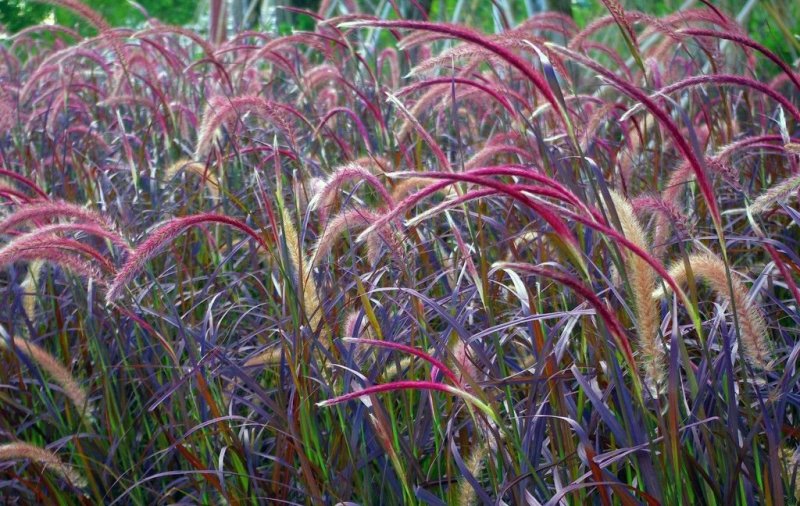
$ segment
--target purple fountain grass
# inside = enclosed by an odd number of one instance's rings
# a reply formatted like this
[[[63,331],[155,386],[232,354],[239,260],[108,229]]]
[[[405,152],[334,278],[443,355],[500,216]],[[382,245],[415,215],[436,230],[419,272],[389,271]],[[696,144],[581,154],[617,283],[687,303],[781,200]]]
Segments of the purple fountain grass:
[[[595,141],[597,131],[608,115],[617,110],[619,113],[615,119],[619,119],[628,109],[624,104],[611,102],[604,104],[596,110],[592,112],[588,122],[583,129],[583,133],[581,141],[581,145],[584,150],[588,147],[589,143]],[[636,125],[636,119],[632,116],[628,119]]]
[[[112,108],[122,106],[138,106],[146,108],[152,112],[154,117],[161,116],[158,110],[159,106],[156,101],[150,98],[136,95],[116,95],[105,99],[98,102],[97,106]],[[163,127],[166,123],[161,118],[159,121]]]
[[[444,188],[459,181],[474,183],[485,186],[506,194],[518,200],[536,212],[562,237],[570,244],[577,247],[577,240],[563,221],[555,214],[543,205],[538,203],[514,188],[513,186],[488,179],[481,178],[467,173],[449,173],[427,172],[420,176],[433,179],[445,179],[440,183],[435,183],[410,196],[398,203],[394,210],[384,213],[382,217],[361,233],[357,240],[361,241],[376,230],[383,227],[422,200]]]
[[[25,194],[12,188],[0,185],[0,195],[7,200],[13,202],[23,204],[30,202],[31,198]]]
[[[416,348],[399,343],[389,341],[354,337],[345,337],[340,339],[345,342],[350,342],[402,351],[409,354],[425,360],[440,371],[448,379],[456,386],[461,387],[463,386],[457,375],[442,362],[424,351]]]
[[[632,27],[621,4],[620,4],[618,0],[601,0],[602,2],[609,12],[615,23],[623,30],[623,34],[631,43],[636,44],[636,33]]]
[[[109,240],[113,244],[122,250],[123,253],[129,253],[131,248],[128,242],[120,235],[116,232],[100,226],[95,223],[84,223],[78,222],[76,223],[65,223],[46,225],[33,229],[27,236],[33,235],[46,236],[67,233],[82,233]]]
[[[382,156],[373,153],[368,155],[357,158],[350,163],[367,169],[374,174],[385,174],[390,172],[390,168],[394,166],[394,164]]]
[[[31,360],[50,376],[62,389],[67,397],[88,423],[92,421],[93,415],[93,410],[86,391],[72,375],[69,369],[62,364],[59,360],[44,349],[27,339],[12,337],[9,344],[4,339],[0,339],[0,348],[14,349]]]
[[[195,174],[201,178],[212,197],[216,200],[220,198],[220,184],[218,178],[211,171],[209,167],[194,161],[186,159],[181,159],[168,167],[164,175],[164,179],[170,179],[180,172],[189,172]]]
[[[616,338],[618,347],[625,357],[631,368],[636,372],[637,368],[628,337],[619,321],[609,308],[592,289],[573,276],[550,268],[531,264],[514,262],[510,263],[501,262],[494,265],[492,269],[509,269],[528,273],[548,278],[571,289],[593,307],[608,327],[612,335]]]
[[[379,215],[363,208],[356,208],[342,211],[326,222],[325,227],[314,247],[309,263],[312,268],[319,266],[321,261],[331,250],[337,239],[346,231],[354,232],[366,228],[372,223],[379,219]],[[401,242],[396,239],[391,232],[384,229],[377,229],[366,238],[367,244],[368,261],[374,266],[379,260],[381,242],[387,244],[392,255],[400,261],[402,257],[402,249]]]
[[[459,77],[444,77],[429,79],[412,84],[401,89],[395,93],[399,97],[429,86],[442,85],[452,85],[457,84],[474,87],[490,96],[501,105],[508,112],[515,117],[518,117],[518,113],[501,93],[506,93],[513,94],[514,92],[510,90],[499,90],[477,81]]]
[[[642,356],[642,361],[646,379],[657,389],[663,384],[666,368],[666,356],[659,336],[660,314],[657,302],[652,299],[651,294],[656,286],[655,272],[645,261],[629,253],[624,262],[633,299],[639,349]],[[636,216],[632,204],[624,197],[612,189],[610,193],[612,203],[620,224],[620,231],[629,239],[644,251],[649,251],[649,241],[641,224]]]
[[[638,196],[631,201],[632,206],[637,213],[648,212],[657,213],[662,218],[668,221],[682,237],[688,237],[690,233],[691,225],[687,218],[678,208],[674,201],[667,201],[656,195],[643,194]],[[664,221],[657,219],[653,233],[653,246],[661,249],[668,239],[669,229]]]
[[[330,109],[320,121],[314,130],[312,137],[316,137],[318,133],[332,117],[338,114],[344,114],[352,120],[363,141],[368,152],[371,151],[369,143],[369,135],[365,126],[357,114],[347,107],[335,107]]]
[[[686,26],[695,23],[707,24],[719,27],[726,31],[733,33],[743,33],[739,24],[733,19],[728,16],[708,2],[703,2],[708,9],[700,8],[682,10],[667,15],[661,18],[661,22],[670,25],[679,25]]]
[[[799,388],[792,376],[798,354],[797,217],[800,74],[774,36],[758,31],[764,19],[789,38],[797,8],[767,8],[747,21],[750,35],[712,2],[659,17],[631,10],[623,0],[596,1],[585,29],[565,14],[545,12],[523,20],[518,9],[494,8],[496,22],[468,10],[433,13],[474,27],[400,19],[425,2],[387,2],[390,21],[359,13],[359,0],[323,0],[320,14],[347,12],[333,19],[298,7],[279,10],[279,26],[312,27],[286,35],[254,30],[207,38],[202,29],[167,26],[140,9],[147,22],[137,30],[113,29],[103,19],[82,28],[101,32],[84,39],[76,30],[42,26],[0,40],[0,309],[10,328],[39,344],[56,337],[65,372],[50,374],[15,340],[19,356],[0,349],[0,385],[10,385],[3,409],[19,440],[51,441],[81,464],[92,502],[163,502],[179,497],[218,497],[224,502],[346,501],[368,503],[387,496],[399,503],[585,502],[650,504],[779,502],[794,492],[784,444]],[[75,487],[21,459],[0,464],[0,481],[19,501],[70,503]],[[103,414],[103,425],[81,423],[63,384],[72,367]],[[19,361],[40,371],[56,392],[39,394]],[[715,248],[727,254],[710,267],[694,253]],[[225,470],[206,465],[222,448]],[[678,300],[652,298],[663,284]],[[220,255],[225,265],[197,266]]]
[[[61,26],[56,24],[38,24],[22,28],[11,36],[13,42],[11,46],[12,51],[21,41],[35,34],[44,32],[46,33],[66,35],[76,41],[82,38],[78,32],[68,27]]]
[[[477,477],[482,469],[484,461],[490,457],[490,446],[484,443],[473,448],[468,460],[465,463],[467,470],[473,477]],[[458,496],[458,504],[465,506],[472,506],[477,503],[476,491],[474,486],[467,480],[464,474],[459,479],[457,498]]]
[[[332,59],[333,54],[330,46],[322,39],[314,36],[320,34],[314,34],[310,32],[301,32],[276,38],[262,46],[255,51],[248,55],[246,61],[243,62],[243,67],[246,68],[262,59],[266,59],[271,55],[277,54],[279,50],[289,48],[295,49],[300,44],[306,45],[322,53],[328,60]],[[293,70],[290,64],[288,70]],[[333,41],[336,39],[329,39]]]
[[[744,137],[719,148],[716,153],[716,157],[722,160],[730,158],[736,151],[751,147],[755,145],[759,145],[769,143],[783,143],[783,137],[778,134],[767,134]]]
[[[394,183],[392,189],[392,196],[395,202],[401,201],[408,197],[412,191],[422,189],[435,183],[434,179],[411,176],[412,177],[405,177],[398,182]],[[451,189],[446,189],[446,187],[442,187],[437,191],[443,194],[452,193]],[[396,177],[404,174],[400,172],[398,173],[392,173],[391,176]]]
[[[698,37],[708,37],[729,40],[738,44],[754,49],[762,54],[779,67],[798,89],[800,89],[800,80],[795,72],[781,58],[764,46],[754,41],[747,36],[734,33],[712,30],[692,28],[681,29],[678,33]]]
[[[196,146],[195,159],[201,159],[209,151],[216,131],[224,122],[239,117],[243,112],[254,111],[265,116],[274,122],[285,133],[292,139],[294,144],[295,134],[286,117],[286,112],[276,103],[262,97],[254,96],[246,96],[233,98],[221,97],[215,97],[209,100],[208,108],[203,116]]]
[[[400,82],[399,59],[397,52],[394,48],[386,48],[378,54],[376,65],[379,72],[381,72],[380,76],[382,77],[382,70],[386,62],[388,62],[390,70],[389,74],[390,80],[390,88],[395,89],[399,87]]]
[[[17,238],[6,246],[16,250],[23,248],[22,242],[34,248],[40,247],[43,250],[52,249],[62,251],[69,251],[77,253],[89,258],[93,263],[99,265],[104,273],[111,273],[115,272],[115,267],[108,258],[94,248],[82,242],[68,238],[53,236],[49,237],[34,232]],[[35,248],[31,253],[35,259],[38,252]],[[27,254],[21,251],[20,256],[24,256]],[[37,243],[40,238],[42,243]],[[103,281],[102,276],[99,281]]]
[[[307,69],[302,79],[307,92],[313,93],[315,88],[329,84],[332,81],[336,81],[342,77],[340,70],[334,66],[329,64],[324,63],[311,68]]]
[[[285,206],[280,207],[281,215],[281,225],[282,239],[286,246],[288,255],[288,266],[294,269],[297,283],[295,289],[309,325],[313,331],[320,330],[320,339],[328,343],[330,339],[328,326],[323,319],[323,304],[319,297],[318,288],[310,268],[312,261],[307,258],[301,235],[299,234],[292,218]],[[273,217],[269,217],[275,228],[277,224]]]
[[[64,131],[63,137],[59,138],[59,142],[65,142],[66,139],[75,138],[85,139],[88,138],[95,143],[98,148],[109,152],[111,149],[110,145],[105,140],[100,133],[85,125],[72,125]]]
[[[415,48],[424,49],[429,44],[451,38],[446,34],[435,32],[417,31],[405,34],[397,43],[397,48],[401,51],[408,51]],[[431,53],[427,52],[422,59],[428,59]],[[375,17],[372,17],[371,20],[379,20]]]
[[[614,62],[615,66],[614,68],[624,73],[624,77],[633,83],[635,80],[633,73],[619,53],[605,45],[597,42],[586,42],[582,44],[585,52],[593,51],[597,51],[604,54]]]
[[[681,43],[682,39],[676,28],[673,28],[672,24],[666,22],[662,19],[637,11],[626,11],[626,16],[634,22],[645,25],[645,30],[640,34],[639,39],[643,40],[654,32],[659,32],[667,36],[673,43]]]
[[[95,225],[106,230],[109,234],[118,236],[113,230],[112,223],[100,214],[74,204],[62,201],[39,201],[20,206],[17,210],[0,221],[0,234],[7,233],[13,228],[30,221],[47,221],[60,218],[70,218]]]
[[[369,234],[385,225],[398,214],[413,206],[420,200],[436,192],[448,184],[458,181],[464,181],[487,187],[509,196],[529,207],[543,218],[554,230],[560,237],[577,247],[577,241],[570,230],[558,215],[548,209],[554,209],[546,207],[535,202],[520,191],[509,185],[471,175],[467,173],[434,173],[428,172],[421,175],[435,179],[444,179],[445,181],[430,186],[400,202],[394,210],[386,213],[377,221],[363,232],[357,239],[362,241]],[[602,222],[594,219],[597,214],[594,210],[587,215],[558,208],[556,212],[594,229],[610,237],[650,265],[679,296],[684,303],[689,307],[689,300],[659,261],[636,244]],[[581,262],[580,258],[576,253],[575,260]]]
[[[658,106],[656,102],[635,86],[620,79],[601,65],[586,57],[568,49],[551,44],[550,46],[556,51],[597,72],[620,89],[627,95],[641,103],[646,109],[652,113],[669,134],[677,148],[688,162],[696,177],[702,194],[709,208],[717,230],[721,232],[721,217],[712,187],[706,176],[704,168],[699,158],[668,114]]]
[[[664,87],[653,94],[652,98],[662,95],[669,94],[683,89],[700,85],[714,84],[719,85],[736,85],[752,89],[760,92],[778,102],[794,118],[796,122],[800,123],[800,111],[785,97],[768,86],[760,82],[745,76],[741,76],[724,74],[713,74],[709,75],[692,76],[679,81]]]
[[[385,226],[391,220],[426,197],[442,189],[446,184],[448,180],[452,183],[458,181],[464,181],[487,187],[511,197],[529,207],[542,217],[556,232],[560,237],[565,238],[573,244],[577,244],[572,233],[566,225],[551,209],[572,219],[606,234],[617,240],[627,248],[648,262],[661,275],[669,282],[669,277],[661,264],[650,255],[599,220],[599,212],[583,204],[579,207],[587,214],[581,214],[567,211],[560,208],[546,207],[535,202],[516,188],[527,188],[519,185],[513,186],[475,176],[472,174],[493,174],[506,172],[511,168],[497,168],[476,169],[467,173],[420,173],[424,177],[434,179],[444,179],[445,181],[430,186],[400,202],[394,210],[386,213],[359,236],[358,240],[363,240],[367,235],[375,230]],[[569,193],[555,192],[550,195],[569,199]],[[469,196],[485,196],[487,193],[474,193]],[[535,173],[529,172],[525,177],[537,177]]]
[[[768,189],[756,197],[748,209],[754,214],[764,214],[781,204],[785,204],[791,197],[796,195],[798,187],[800,189],[800,174],[794,174]]]
[[[578,31],[578,27],[574,19],[570,16],[561,12],[549,11],[545,11],[534,14],[527,19],[520,22],[514,29],[518,31],[548,31],[560,34],[567,39],[572,38]]]
[[[12,171],[0,168],[0,177],[7,177],[19,183],[32,190],[45,200],[49,200],[49,196],[32,180],[22,175]]]
[[[361,337],[365,336],[369,339],[375,339],[374,332],[369,325],[368,319],[364,318],[361,322],[358,328],[357,327],[361,318],[361,312],[357,310],[352,310],[347,315],[343,323],[343,332],[344,336],[361,338]]]
[[[617,24],[626,31],[631,40],[636,41],[636,34],[631,25],[629,20],[640,22],[655,23],[668,33],[673,32],[667,24],[643,13],[636,11],[622,11],[622,7],[618,2],[614,2],[617,7],[613,10],[609,7],[610,14],[599,17],[593,20],[569,40],[569,47],[572,49],[585,49],[585,42],[593,35],[600,30]],[[607,0],[603,3],[609,8]],[[676,35],[674,39],[680,39]]]
[[[452,232],[459,250],[464,260],[467,271],[473,278],[477,284],[480,277],[471,255],[470,249],[465,242],[461,233],[456,225],[448,217],[448,221],[450,222]]]
[[[707,282],[718,295],[727,302],[733,302],[741,335],[742,344],[744,348],[744,356],[754,365],[761,368],[768,368],[771,356],[771,348],[768,337],[768,330],[762,313],[758,306],[748,298],[748,291],[738,277],[733,272],[730,278],[730,289],[725,264],[722,259],[712,253],[699,253],[688,256],[688,263],[693,275]],[[679,282],[687,281],[689,275],[686,264],[682,259],[671,264],[670,271],[671,276]],[[664,296],[664,291],[660,289],[653,293],[654,299]]]
[[[223,215],[211,213],[206,213],[169,220],[150,234],[148,238],[135,249],[129,257],[127,261],[119,271],[109,287],[106,297],[107,304],[113,303],[119,298],[123,289],[144,267],[147,262],[165,248],[179,235],[190,227],[208,223],[218,223],[230,226],[243,232],[255,241],[261,247],[268,251],[268,246],[257,232],[244,223],[236,219]]]
[[[461,385],[465,381],[468,383],[478,380],[480,376],[480,372],[478,368],[469,353],[469,346],[463,340],[459,339],[451,346],[450,351],[453,357],[453,361],[458,370],[458,379]],[[431,379],[435,380],[439,370],[431,370]]]
[[[31,460],[42,466],[44,470],[50,470],[72,484],[80,488],[87,486],[86,480],[71,466],[63,463],[55,453],[49,450],[30,444],[19,441],[8,443],[0,444],[0,461],[10,461],[24,459]]]
[[[410,226],[414,226],[425,220],[444,211],[471,201],[502,194],[501,191],[494,189],[482,189],[480,190],[471,190],[460,196],[451,198],[431,207],[417,214],[412,218],[406,221],[406,225]],[[533,185],[520,185],[515,185],[518,190],[526,194],[530,194],[542,197],[548,197],[560,200],[563,200],[563,195],[556,190],[545,187]]]
[[[458,69],[459,77],[475,74],[482,63],[490,64],[494,66],[506,63],[504,59],[491,50],[481,47],[475,47],[471,44],[461,44],[438,55],[429,57],[411,69],[407,77],[433,73],[440,69],[452,66],[455,60],[465,59],[467,63],[464,67]],[[489,38],[489,42],[510,50],[530,51],[532,44],[535,48],[541,46],[547,41],[523,31],[512,30]],[[542,51],[550,59],[552,64],[562,76],[570,75],[559,59],[554,57],[548,49]]]
[[[89,246],[80,242],[52,235],[45,235],[33,233],[18,237],[0,249],[0,266],[5,266],[15,262],[39,260],[54,264],[76,274],[103,282],[104,277],[96,267],[77,254],[86,255],[103,267],[106,272],[114,272],[114,266],[98,252]]]
[[[452,85],[440,84],[430,88],[424,93],[416,99],[413,105],[410,109],[403,109],[403,114],[407,117],[396,131],[396,137],[401,138],[405,138],[413,130],[424,129],[419,121],[412,121],[412,117],[415,119],[421,117],[423,113],[432,113],[436,108],[436,103],[446,99],[446,93],[452,92]]]
[[[551,188],[555,192],[551,195],[557,199],[574,206],[597,220],[601,220],[602,214],[597,211],[590,208],[586,203],[560,182],[546,175],[538,170],[518,165],[503,165],[499,166],[475,168],[464,173],[477,176],[512,176],[516,178],[529,179],[545,185]]]
[[[111,29],[111,25],[96,11],[78,0],[35,0],[39,2],[52,5],[57,7],[61,7],[70,10],[88,22],[99,31],[106,31]]]
[[[160,23],[156,26],[144,29],[133,34],[132,38],[144,38],[155,35],[173,34],[182,36],[189,39],[204,51],[205,57],[217,66],[221,67],[222,64],[216,59],[214,45],[206,39],[195,32],[189,29],[177,26]]]
[[[462,398],[470,404],[478,408],[492,420],[498,422],[497,416],[490,406],[468,392],[452,386],[437,382],[420,380],[418,381],[399,381],[366,387],[360,390],[329,399],[317,403],[317,407],[329,407],[366,396],[386,392],[392,392],[406,390],[415,390],[419,391],[432,390],[452,394]]]
[[[130,32],[126,30],[115,29],[108,23],[102,15],[85,4],[77,0],[36,0],[40,2],[67,9],[71,11],[86,21],[100,32],[98,40],[108,40],[111,46],[116,54],[123,73],[128,78],[129,67],[124,46],[120,42],[119,36],[126,35]],[[112,86],[117,89],[122,83],[121,79]]]
[[[499,45],[476,32],[467,28],[455,25],[440,24],[421,21],[395,20],[387,21],[378,21],[366,20],[343,23],[338,26],[357,27],[375,27],[409,29],[434,32],[446,35],[472,43],[491,51],[516,68],[527,77],[545,99],[557,112],[562,113],[560,105],[545,79],[541,74],[534,69],[523,59],[508,49]]]
[[[340,190],[343,185],[351,181],[362,181],[370,185],[380,197],[384,204],[390,209],[394,207],[394,200],[392,196],[386,189],[383,183],[373,174],[362,166],[352,163],[335,169],[324,184],[319,192],[314,195],[310,203],[311,209],[320,209],[324,210],[327,216],[327,210],[333,203],[336,196],[336,192]]]
[[[44,83],[48,83],[47,77],[58,76],[59,66],[54,64],[48,65],[41,64],[34,73],[29,76],[28,80],[19,91],[19,102],[24,104],[33,93],[36,90]]]
[[[397,107],[397,111],[404,117],[409,125],[418,133],[433,152],[441,170],[453,170],[447,156],[438,144],[417,119],[403,104],[401,101],[392,95],[387,93],[388,100]]]
[[[552,10],[550,11],[543,11],[535,13],[526,20],[522,21],[517,27],[517,29],[537,29],[534,27],[541,23],[545,23],[558,25],[562,27],[559,31],[564,30],[566,35],[574,34],[578,31],[578,27],[574,19],[568,14]]]
[[[464,170],[472,170],[486,165],[491,162],[494,158],[500,154],[515,154],[523,160],[531,160],[531,154],[526,150],[515,146],[504,144],[486,144],[481,150],[476,152],[473,156],[464,163]]]
[[[37,297],[36,291],[41,271],[43,266],[43,262],[38,260],[30,263],[28,267],[26,276],[20,284],[20,288],[24,291],[22,305],[26,315],[30,321],[35,321],[36,316],[35,312]]]

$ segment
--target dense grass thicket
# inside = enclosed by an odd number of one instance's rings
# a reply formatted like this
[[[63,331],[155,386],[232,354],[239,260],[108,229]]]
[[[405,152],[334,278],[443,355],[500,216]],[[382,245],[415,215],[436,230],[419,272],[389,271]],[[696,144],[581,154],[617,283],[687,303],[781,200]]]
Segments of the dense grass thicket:
[[[315,30],[280,36],[245,31],[215,45],[200,33],[152,21],[142,30],[115,28],[78,0],[56,0],[96,29],[88,39],[64,26],[42,24],[5,39],[0,51],[0,496],[14,504],[256,504],[792,504],[799,488],[800,227],[800,72],[750,37],[730,16],[710,3],[657,18],[606,0],[608,14],[581,28],[562,14],[542,13],[493,35],[456,25],[354,14],[351,1],[293,15],[312,19]]]

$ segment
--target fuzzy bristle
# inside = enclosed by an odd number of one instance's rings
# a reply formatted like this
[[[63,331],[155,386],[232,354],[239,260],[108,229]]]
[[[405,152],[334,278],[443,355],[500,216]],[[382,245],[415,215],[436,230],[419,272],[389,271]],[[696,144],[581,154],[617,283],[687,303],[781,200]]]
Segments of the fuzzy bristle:
[[[767,368],[771,358],[771,354],[768,336],[768,331],[761,309],[748,299],[748,291],[735,272],[731,272],[731,278],[732,292],[728,287],[728,276],[724,261],[716,255],[709,253],[700,253],[688,256],[688,263],[694,276],[704,280],[719,297],[729,303],[732,301],[735,306],[745,356],[752,364],[761,368]],[[689,277],[684,260],[676,260],[669,269],[670,276],[678,283],[685,283]],[[659,289],[653,292],[653,298],[661,298],[664,294],[663,290]]]

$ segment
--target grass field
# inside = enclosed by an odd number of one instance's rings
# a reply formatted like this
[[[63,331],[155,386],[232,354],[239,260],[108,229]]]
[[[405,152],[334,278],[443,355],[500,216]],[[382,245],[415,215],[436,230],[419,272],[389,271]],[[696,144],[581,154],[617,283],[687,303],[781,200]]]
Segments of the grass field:
[[[580,27],[568,16],[546,11],[492,33],[460,25],[401,18],[342,13],[348,2],[324,2],[320,12],[288,11],[316,28],[281,36],[245,31],[213,44],[203,33],[151,21],[144,29],[115,28],[79,0],[51,0],[92,26],[92,36],[50,23],[5,37],[0,49],[0,498],[11,504],[501,504],[556,505],[795,504],[800,498],[800,339],[800,207],[800,79],[797,43],[788,37],[779,57],[711,2],[657,17],[605,0],[607,13]],[[786,28],[799,20],[773,19]]]

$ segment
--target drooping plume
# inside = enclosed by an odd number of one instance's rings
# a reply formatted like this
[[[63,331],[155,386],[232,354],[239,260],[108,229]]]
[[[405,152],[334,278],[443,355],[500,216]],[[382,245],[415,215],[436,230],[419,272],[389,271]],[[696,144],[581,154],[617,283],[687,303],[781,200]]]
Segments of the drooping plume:
[[[768,331],[763,315],[757,306],[748,300],[748,291],[735,272],[731,272],[732,293],[728,286],[728,281],[725,265],[722,259],[710,253],[691,254],[688,259],[693,275],[705,281],[720,298],[729,303],[732,301],[735,307],[745,357],[754,365],[761,368],[766,368],[770,360],[770,348],[768,340]],[[685,283],[688,278],[686,266],[683,260],[678,260],[672,264],[669,270],[671,277],[678,283]],[[654,298],[661,298],[664,294],[661,288],[652,293]]]

